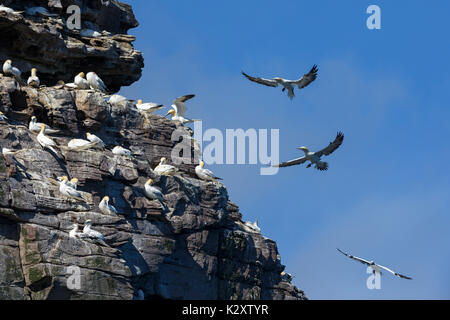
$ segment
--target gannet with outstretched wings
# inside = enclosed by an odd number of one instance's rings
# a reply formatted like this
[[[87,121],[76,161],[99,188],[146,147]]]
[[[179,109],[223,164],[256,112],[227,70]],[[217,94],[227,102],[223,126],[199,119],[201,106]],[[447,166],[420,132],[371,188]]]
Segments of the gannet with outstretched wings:
[[[310,71],[297,80],[289,80],[277,77],[270,79],[261,78],[257,77],[253,77],[249,75],[242,71],[241,73],[248,79],[251,81],[268,86],[272,87],[276,87],[281,84],[283,87],[282,91],[287,90],[287,95],[291,100],[295,97],[294,90],[295,86],[298,86],[299,90],[307,86],[316,79],[317,75],[318,69],[315,64]]]
[[[370,261],[351,255],[342,251],[338,248],[337,249],[338,251],[350,258],[357,261],[369,266],[372,268],[374,274],[377,273],[382,274],[380,270],[381,269],[383,269],[401,278],[412,280],[413,279],[409,277],[398,273],[388,268],[381,265],[376,264],[374,261]]]
[[[172,109],[168,111],[166,115],[167,117],[170,113],[172,121],[178,121],[182,123],[183,124],[191,123],[197,121],[201,121],[197,119],[190,119],[186,118],[186,109],[185,102],[191,99],[196,96],[194,94],[190,94],[188,95],[182,96],[175,99],[173,104],[171,105]]]
[[[327,156],[334,152],[343,142],[344,136],[342,132],[338,132],[336,137],[334,141],[330,143],[327,147],[319,151],[315,152],[311,152],[305,147],[300,147],[296,149],[304,150],[305,156],[276,165],[272,167],[286,167],[305,163],[306,161],[310,161],[310,164],[307,165],[307,169],[308,168],[315,164],[315,168],[321,171],[328,170],[328,163],[320,160],[323,155]]]

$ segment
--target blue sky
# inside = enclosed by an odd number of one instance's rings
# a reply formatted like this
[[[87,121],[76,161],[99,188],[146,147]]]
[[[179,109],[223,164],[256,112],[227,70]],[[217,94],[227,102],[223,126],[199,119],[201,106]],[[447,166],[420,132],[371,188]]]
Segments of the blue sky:
[[[280,129],[280,159],[288,160],[301,155],[296,146],[307,145],[313,150],[326,146],[340,129],[345,135],[343,146],[325,160],[331,165],[328,172],[322,172],[300,166],[282,169],[276,176],[260,176],[258,165],[209,165],[217,175],[223,177],[232,201],[239,205],[245,220],[258,219],[264,235],[277,241],[283,264],[294,277],[294,283],[305,291],[309,299],[450,299],[450,169],[450,108],[450,44],[448,36],[448,16],[450,5],[449,1],[287,1],[282,4],[272,1],[236,1],[216,2],[200,0],[195,2],[143,1],[126,1],[132,5],[140,26],[129,33],[137,36],[136,48],[144,53],[145,67],[141,80],[120,92],[131,98],[168,104],[176,97],[193,92],[197,96],[189,102],[188,117],[203,119],[203,128],[234,129]],[[253,75],[268,77],[298,78],[314,64],[319,66],[319,78],[306,89],[297,92],[293,102],[278,88],[270,88],[251,83],[240,75],[241,70]],[[364,266],[339,254],[336,247],[361,257],[373,260],[414,278],[412,282],[388,275],[382,276],[382,290],[367,290],[366,285],[367,274]],[[368,30],[366,9],[371,3],[381,7],[381,30]]]

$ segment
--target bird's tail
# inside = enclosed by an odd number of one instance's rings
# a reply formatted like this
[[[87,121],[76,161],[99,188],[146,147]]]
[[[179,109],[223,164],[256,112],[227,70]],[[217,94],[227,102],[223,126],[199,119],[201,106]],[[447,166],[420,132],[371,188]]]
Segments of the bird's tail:
[[[317,163],[315,167],[317,167],[315,168],[321,171],[327,171],[328,169],[328,163],[326,162],[320,162],[318,163]]]

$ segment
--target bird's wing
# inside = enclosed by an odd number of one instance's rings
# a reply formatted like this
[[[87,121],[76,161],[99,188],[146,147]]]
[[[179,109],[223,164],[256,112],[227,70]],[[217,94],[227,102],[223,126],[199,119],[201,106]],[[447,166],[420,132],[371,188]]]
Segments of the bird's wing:
[[[273,87],[277,87],[278,85],[278,84],[275,80],[271,79],[267,79],[263,78],[253,77],[247,74],[242,71],[241,73],[248,79],[251,81],[268,86]]]
[[[318,157],[322,157],[320,156],[325,155],[327,156],[335,151],[342,143],[344,139],[344,135],[342,132],[338,132],[336,137],[334,141],[330,143],[327,147],[315,153]]]
[[[352,259],[360,262],[364,264],[369,265],[370,263],[370,262],[364,259],[348,254],[342,251],[338,248],[337,249],[337,250],[348,257]]]
[[[295,165],[302,164],[307,160],[305,156],[285,162],[282,163],[277,165],[273,165],[273,167],[286,167]]]
[[[413,279],[409,277],[398,273],[384,266],[380,265],[377,265],[381,268],[401,278],[412,280]]]
[[[185,117],[186,111],[186,109],[185,102],[194,97],[196,96],[192,94],[189,95],[187,95],[179,97],[174,100],[174,105],[178,116],[180,116]]]
[[[301,89],[307,86],[317,78],[317,75],[318,69],[316,65],[314,65],[310,71],[306,74],[296,81],[295,80],[295,84],[297,84],[298,88]]]

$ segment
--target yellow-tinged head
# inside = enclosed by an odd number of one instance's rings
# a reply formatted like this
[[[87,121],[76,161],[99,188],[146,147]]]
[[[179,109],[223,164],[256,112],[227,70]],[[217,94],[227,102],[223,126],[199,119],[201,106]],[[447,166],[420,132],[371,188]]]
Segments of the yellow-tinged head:
[[[176,116],[176,111],[174,109],[170,109],[172,110],[169,110],[167,114],[166,115],[166,116],[170,114],[170,115],[175,116]]]
[[[12,62],[13,61],[9,59],[4,62],[7,64],[11,64]]]
[[[3,112],[0,111],[0,115],[4,115]]]
[[[141,99],[140,98],[137,102],[138,106],[139,105],[143,104],[143,100]]]
[[[64,182],[68,181],[68,177],[66,176],[64,176],[60,179]]]
[[[44,132],[45,130],[45,124],[42,124],[41,127],[41,132]]]
[[[91,135],[88,131],[86,134],[86,135],[88,139]]]
[[[202,161],[201,160],[199,164],[202,169],[204,166],[204,162]]]
[[[36,116],[32,116],[31,119],[32,121],[36,121],[37,120]]]
[[[72,183],[78,183],[79,180],[77,178],[73,178],[69,181]]]
[[[162,157],[160,161],[161,164],[165,164],[167,160],[165,157]]]
[[[104,195],[103,200],[108,201],[110,200],[109,196],[105,196]]]
[[[81,78],[85,78],[85,73],[83,72],[81,72],[77,75],[80,76]]]
[[[296,148],[303,151],[306,153],[310,152],[309,151],[309,149],[307,147],[304,146]]]
[[[37,70],[36,68],[32,68],[31,71],[32,76],[36,76]]]
[[[152,179],[148,179],[146,183],[146,185],[149,185],[153,183],[153,180]]]

